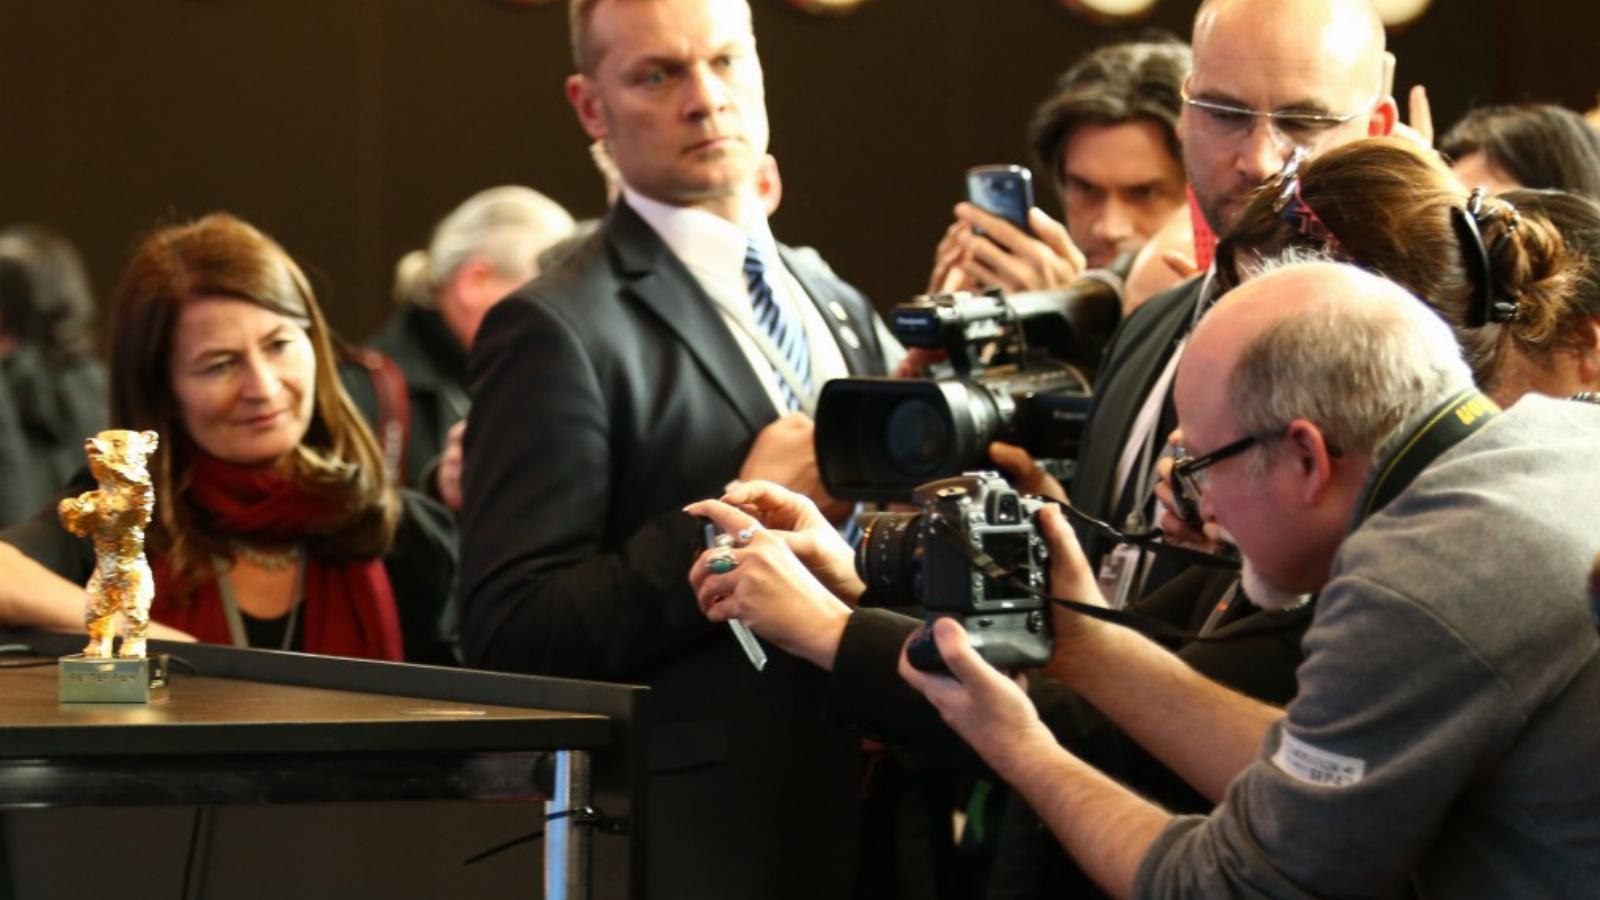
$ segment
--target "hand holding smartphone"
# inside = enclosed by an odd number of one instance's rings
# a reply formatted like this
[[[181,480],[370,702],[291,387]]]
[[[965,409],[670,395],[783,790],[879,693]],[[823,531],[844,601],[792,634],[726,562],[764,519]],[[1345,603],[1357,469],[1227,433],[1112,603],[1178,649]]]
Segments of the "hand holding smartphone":
[[[1027,234],[1033,234],[1028,221],[1028,210],[1034,206],[1034,200],[1031,173],[1027,168],[1015,165],[986,165],[970,168],[966,174],[967,194],[969,202],[985,211],[1005,219]]]

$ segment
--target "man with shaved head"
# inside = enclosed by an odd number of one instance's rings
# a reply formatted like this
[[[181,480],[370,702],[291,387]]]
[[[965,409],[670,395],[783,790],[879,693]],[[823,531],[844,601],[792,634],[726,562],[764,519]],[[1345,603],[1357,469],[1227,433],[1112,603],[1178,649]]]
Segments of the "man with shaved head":
[[[1184,86],[1184,105],[1178,125],[1189,182],[1208,226],[1219,235],[1227,232],[1252,191],[1281,169],[1298,147],[1311,155],[1365,136],[1389,134],[1396,121],[1395,103],[1383,90],[1384,31],[1368,0],[1210,0],[1198,10],[1192,38],[1195,65]],[[1091,515],[1137,529],[1156,523],[1156,464],[1174,424],[1169,390],[1184,338],[1213,299],[1209,272],[1151,299],[1131,315],[1114,339],[1100,374],[1071,493],[1075,504]],[[1150,559],[1120,552],[1106,560],[1101,574],[1108,591],[1124,602],[1141,597]],[[1108,548],[1102,538],[1088,535],[1087,551],[1098,567]]]
[[[1446,325],[1398,286],[1350,267],[1313,262],[1281,268],[1238,289],[1198,326],[1177,375],[1177,406],[1190,452],[1177,466],[1208,520],[1228,527],[1266,596],[1320,592],[1296,699],[1284,710],[1257,703],[1204,678],[1154,643],[1119,627],[1063,611],[1056,614],[1057,650],[1049,669],[1220,806],[1210,816],[1174,816],[1116,784],[1056,744],[1017,685],[984,663],[955,622],[940,622],[935,637],[956,679],[900,668],[954,727],[1040,813],[1063,846],[1112,894],[1156,897],[1325,896],[1591,897],[1600,863],[1600,783],[1591,770],[1600,746],[1600,646],[1583,587],[1600,524],[1600,482],[1592,476],[1592,450],[1600,436],[1600,408],[1531,395],[1503,413],[1476,390]],[[1101,602],[1081,551],[1053,509],[1043,522],[1054,551],[1052,590],[1057,596]]]

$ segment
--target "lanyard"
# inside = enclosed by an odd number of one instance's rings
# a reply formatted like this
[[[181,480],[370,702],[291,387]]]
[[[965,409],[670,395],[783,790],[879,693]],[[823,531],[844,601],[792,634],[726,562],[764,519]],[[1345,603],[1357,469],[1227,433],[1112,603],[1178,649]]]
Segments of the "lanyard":
[[[234,647],[247,648],[251,646],[246,631],[234,588],[228,575],[226,560],[213,556],[219,592],[232,643]],[[302,604],[306,564],[302,560],[296,575],[291,602],[291,608],[279,650],[290,650],[298,623],[298,618]]]
[[[1483,427],[1501,412],[1494,402],[1477,390],[1470,388],[1459,393],[1436,408],[1377,472],[1358,502],[1350,530],[1354,531],[1369,517],[1395,498],[1429,465],[1446,451]]]
[[[739,310],[713,295],[713,303],[723,311],[725,320],[730,320],[755,345],[800,403],[802,412],[814,418],[816,402],[816,392],[805,388],[801,379],[767,334],[752,325],[748,310]],[[769,288],[773,290],[773,302],[782,305],[795,317],[797,326],[806,334],[808,349],[811,337],[806,327],[804,310],[794,309],[792,304],[783,304],[769,278]]]

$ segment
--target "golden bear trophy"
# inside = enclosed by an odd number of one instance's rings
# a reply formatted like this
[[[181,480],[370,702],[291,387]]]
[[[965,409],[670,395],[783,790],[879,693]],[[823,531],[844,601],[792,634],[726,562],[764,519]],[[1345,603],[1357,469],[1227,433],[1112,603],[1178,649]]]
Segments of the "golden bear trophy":
[[[151,520],[155,495],[146,461],[159,442],[154,431],[105,430],[84,442],[90,468],[100,488],[61,500],[57,511],[63,524],[72,534],[93,539],[97,566],[86,587],[85,622],[90,641],[82,654],[61,660],[61,700],[65,702],[147,702],[151,690],[165,685],[165,659],[146,659],[146,636],[155,581],[144,554],[145,530]],[[113,656],[116,618],[122,616],[122,643]]]

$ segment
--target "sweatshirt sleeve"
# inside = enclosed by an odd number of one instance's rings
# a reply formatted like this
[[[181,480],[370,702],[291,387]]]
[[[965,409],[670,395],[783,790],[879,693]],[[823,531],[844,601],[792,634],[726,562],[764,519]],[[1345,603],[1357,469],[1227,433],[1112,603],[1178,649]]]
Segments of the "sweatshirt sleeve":
[[[1232,784],[1223,804],[1210,816],[1177,818],[1161,835],[1138,869],[1135,896],[1168,898],[1218,898],[1244,896],[1402,896],[1466,782],[1481,765],[1504,752],[1514,740],[1524,715],[1517,695],[1468,642],[1428,610],[1376,584],[1345,577],[1330,584],[1304,642],[1307,658],[1299,671],[1300,691],[1284,718],[1268,730],[1260,755]]]

